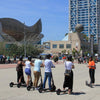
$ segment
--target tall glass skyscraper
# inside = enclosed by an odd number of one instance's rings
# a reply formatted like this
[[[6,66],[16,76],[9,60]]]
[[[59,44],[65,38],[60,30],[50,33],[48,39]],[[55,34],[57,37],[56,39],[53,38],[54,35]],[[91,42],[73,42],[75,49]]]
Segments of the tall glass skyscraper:
[[[90,35],[94,35],[94,43],[98,43],[98,37],[100,37],[100,0],[69,0],[69,13],[70,11],[69,16],[69,31],[73,31],[74,33],[75,29],[75,26],[78,24],[82,24],[84,26],[84,30],[83,33],[86,34],[90,39]]]

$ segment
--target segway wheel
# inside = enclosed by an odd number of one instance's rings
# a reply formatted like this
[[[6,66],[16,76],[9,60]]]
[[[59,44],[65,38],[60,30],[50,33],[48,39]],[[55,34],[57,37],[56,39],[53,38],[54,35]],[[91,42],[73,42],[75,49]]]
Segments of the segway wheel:
[[[42,93],[42,89],[40,88],[38,89],[39,93]]]
[[[8,85],[11,87],[13,87],[14,83],[12,82]]]
[[[17,84],[17,87],[20,88],[21,84]]]
[[[38,87],[41,88],[43,87],[43,84],[41,82]]]
[[[57,95],[60,95],[61,90],[59,88],[56,92]]]
[[[33,87],[33,90],[35,90],[35,87]]]
[[[32,86],[33,86],[33,82],[31,81],[29,85]]]
[[[29,92],[31,87],[29,86],[28,86],[27,89]]]
[[[56,86],[55,85],[51,85],[51,90],[54,91],[56,90]]]

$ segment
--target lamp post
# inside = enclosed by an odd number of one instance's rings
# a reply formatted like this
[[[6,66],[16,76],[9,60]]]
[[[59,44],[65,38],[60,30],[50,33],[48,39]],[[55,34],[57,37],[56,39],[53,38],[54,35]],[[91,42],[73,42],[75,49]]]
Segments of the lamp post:
[[[92,42],[94,42],[93,37],[94,39],[94,35],[91,35],[90,39],[91,47],[91,55],[93,55],[93,47],[94,43]]]
[[[72,37],[70,35],[70,47],[71,45],[70,50],[70,54],[72,54]]]
[[[26,58],[26,38],[25,27],[25,21],[24,23],[24,55]]]
[[[98,54],[100,58],[100,37],[98,37]]]

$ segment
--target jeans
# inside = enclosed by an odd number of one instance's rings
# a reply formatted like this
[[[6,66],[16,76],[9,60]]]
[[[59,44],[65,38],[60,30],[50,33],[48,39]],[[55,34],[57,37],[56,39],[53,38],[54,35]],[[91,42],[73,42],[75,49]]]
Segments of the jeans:
[[[45,72],[45,74],[43,84],[43,88],[45,88],[45,86],[47,78],[48,78],[48,80],[49,90],[51,90],[51,83],[52,73],[50,72]]]

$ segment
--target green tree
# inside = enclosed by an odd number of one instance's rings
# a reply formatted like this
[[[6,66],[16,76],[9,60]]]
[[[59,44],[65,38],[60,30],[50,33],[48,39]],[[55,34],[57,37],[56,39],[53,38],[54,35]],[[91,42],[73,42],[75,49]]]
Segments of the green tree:
[[[72,54],[75,58],[76,51],[75,47],[74,49],[73,47]]]
[[[24,45],[18,46],[20,45],[15,44],[11,44],[8,48],[6,48],[2,46],[0,46],[0,54],[5,54],[7,56],[12,56],[16,55],[21,56],[19,55],[24,55]],[[41,48],[28,44],[26,46],[26,53],[28,57],[28,55],[32,56],[36,56],[43,52],[43,48],[42,50]]]
[[[60,51],[64,54],[66,53],[66,50],[64,50]]]

